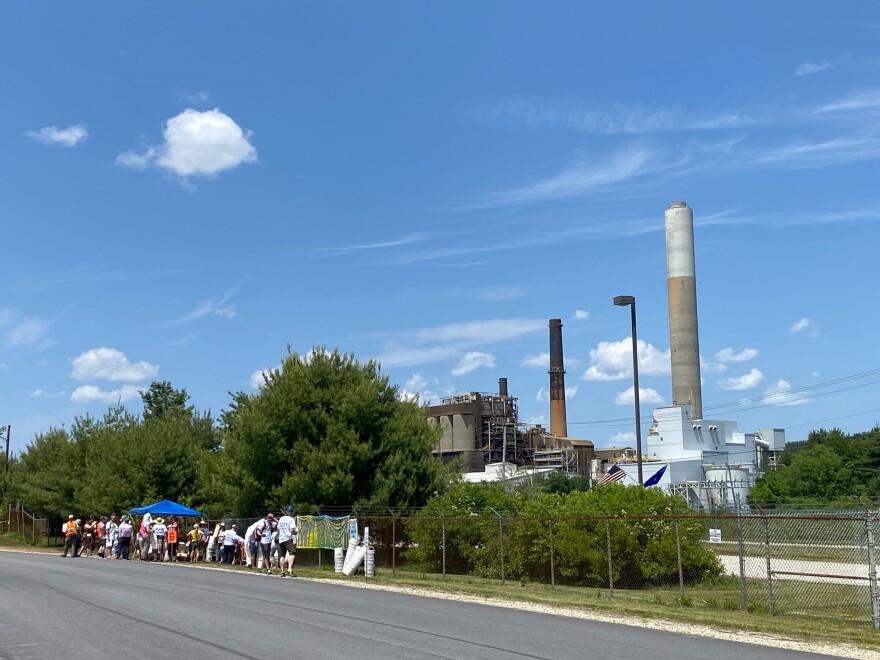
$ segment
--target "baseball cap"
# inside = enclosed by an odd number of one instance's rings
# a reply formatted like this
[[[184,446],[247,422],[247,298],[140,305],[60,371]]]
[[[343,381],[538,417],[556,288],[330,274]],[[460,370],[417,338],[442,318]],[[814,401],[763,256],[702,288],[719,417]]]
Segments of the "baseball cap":
[[[287,505],[286,510],[289,513],[293,513],[294,509],[295,508],[291,505]]]

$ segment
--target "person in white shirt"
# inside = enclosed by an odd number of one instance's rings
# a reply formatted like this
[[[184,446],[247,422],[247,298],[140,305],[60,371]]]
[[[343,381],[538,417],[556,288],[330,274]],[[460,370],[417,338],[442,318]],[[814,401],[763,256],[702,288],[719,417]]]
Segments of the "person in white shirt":
[[[160,562],[164,561],[166,546],[167,527],[165,524],[164,518],[158,516],[153,526],[153,533],[155,549],[157,553],[156,560]]]
[[[296,523],[295,512],[292,505],[287,505],[286,514],[279,519],[278,524],[278,541],[281,570],[281,577],[294,576],[293,571],[295,560],[297,541],[297,527]]]
[[[262,520],[258,520],[247,528],[244,539],[245,545],[246,561],[246,565],[252,569],[256,568],[257,555],[259,548],[259,541],[256,535],[256,531],[263,521]]]
[[[117,548],[118,526],[115,515],[113,515],[106,524],[105,531],[105,539],[104,539],[106,546],[105,558],[112,558],[117,556]]]
[[[236,544],[244,543],[244,539],[238,534],[238,528],[237,524],[233,524],[232,527],[223,534],[222,548],[221,553],[223,563],[232,564],[235,554],[235,550]]]
[[[151,526],[153,524],[152,515],[147,511],[143,516],[138,534],[138,549],[140,553],[140,559],[145,560],[150,553],[152,541]]]
[[[257,529],[259,536],[262,559],[262,566],[268,573],[271,567],[270,558],[272,543],[272,534],[274,530],[275,519],[273,513],[268,513],[265,518],[261,520]]]

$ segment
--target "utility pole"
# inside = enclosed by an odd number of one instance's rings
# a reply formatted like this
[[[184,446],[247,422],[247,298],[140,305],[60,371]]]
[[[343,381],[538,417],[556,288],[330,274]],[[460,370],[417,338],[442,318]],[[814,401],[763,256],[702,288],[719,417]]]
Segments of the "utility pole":
[[[5,461],[4,474],[3,497],[4,502],[7,498],[8,488],[8,481],[10,458],[10,441],[11,425],[7,425],[5,428],[6,433],[5,442]]]

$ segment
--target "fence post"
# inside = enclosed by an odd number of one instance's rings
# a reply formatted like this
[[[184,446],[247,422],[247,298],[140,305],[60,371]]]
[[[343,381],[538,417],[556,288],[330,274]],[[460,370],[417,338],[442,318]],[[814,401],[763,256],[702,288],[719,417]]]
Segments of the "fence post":
[[[684,585],[683,568],[680,533],[680,523],[677,514],[674,519],[674,523],[676,540],[676,545],[678,569],[679,583],[680,593],[684,596]]]
[[[441,529],[442,537],[441,535],[442,551],[442,573],[445,579],[446,573],[446,535],[445,520],[441,520]]]
[[[391,553],[392,573],[393,577],[396,573],[396,515],[394,511],[389,507],[387,507],[392,517],[392,544]]]
[[[553,524],[552,518],[548,520],[549,542],[550,561],[551,577],[551,586],[555,588],[555,564],[554,547]]]
[[[739,565],[739,575],[741,602],[741,609],[745,611],[747,608],[747,588],[745,566],[744,541],[744,527],[742,510],[737,506],[737,517],[738,543]],[[739,504],[738,500],[739,496],[737,494],[737,504]]]
[[[608,571],[609,593],[610,597],[614,597],[613,569],[611,537],[609,519],[607,514],[605,518],[606,542],[607,557],[608,567]]]
[[[488,507],[498,517],[499,525],[500,558],[501,579],[504,584],[505,580],[504,547],[503,518],[494,508]]]
[[[764,535],[764,544],[766,564],[768,609],[770,614],[773,614],[774,608],[772,581],[771,554],[769,528],[769,518],[766,512],[756,504],[763,517]]]
[[[855,498],[859,505],[864,509],[866,516],[865,522],[866,526],[866,536],[869,565],[869,582],[872,610],[872,623],[874,629],[880,629],[880,597],[878,597],[878,586],[876,566],[875,543],[874,533],[876,521],[871,511],[865,506],[860,498]]]

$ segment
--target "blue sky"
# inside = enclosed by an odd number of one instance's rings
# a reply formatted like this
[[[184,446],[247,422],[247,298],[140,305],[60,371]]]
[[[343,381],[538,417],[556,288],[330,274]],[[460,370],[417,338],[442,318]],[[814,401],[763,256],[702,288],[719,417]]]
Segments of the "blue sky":
[[[38,5],[5,3],[0,10],[3,110],[0,128],[0,210],[3,220],[0,320],[0,423],[12,424],[14,449],[45,429],[122,400],[139,410],[138,390],[157,377],[187,389],[196,405],[220,413],[236,390],[252,391],[261,370],[278,364],[288,345],[302,353],[317,344],[378,358],[395,384],[427,401],[457,391],[496,391],[498,376],[507,376],[524,420],[547,423],[547,318],[563,318],[571,435],[602,445],[633,441],[628,311],[611,305],[613,295],[637,296],[644,413],[670,400],[663,213],[671,200],[686,200],[694,210],[705,417],[737,420],[744,431],[776,425],[796,440],[817,425],[864,431],[880,420],[880,364],[876,348],[880,132],[880,10],[875,4],[773,3],[638,5],[577,3],[288,3],[268,5],[199,2],[133,6],[109,3]]]

